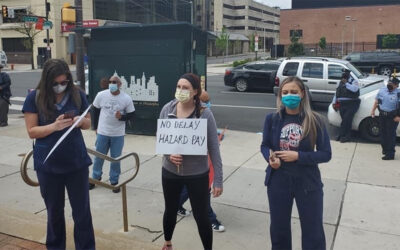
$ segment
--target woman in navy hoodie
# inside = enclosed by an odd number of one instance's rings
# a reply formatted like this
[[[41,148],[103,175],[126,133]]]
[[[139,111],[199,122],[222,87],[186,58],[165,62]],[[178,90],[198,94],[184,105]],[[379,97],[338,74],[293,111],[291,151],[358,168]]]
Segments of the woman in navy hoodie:
[[[331,149],[329,136],[321,118],[311,110],[309,97],[302,80],[297,77],[288,77],[281,83],[277,99],[277,112],[268,114],[265,119],[261,151],[268,164],[265,181],[267,189],[270,211],[270,232],[272,249],[291,249],[291,216],[293,203],[295,199],[299,214],[302,232],[302,248],[315,250],[326,249],[325,237],[323,226],[323,186],[318,165],[319,163],[328,162],[331,158]]]

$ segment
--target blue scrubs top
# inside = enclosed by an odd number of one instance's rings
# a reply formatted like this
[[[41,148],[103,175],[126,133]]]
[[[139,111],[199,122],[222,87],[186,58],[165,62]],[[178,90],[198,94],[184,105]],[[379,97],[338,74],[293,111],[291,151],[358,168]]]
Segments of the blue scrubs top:
[[[82,134],[80,128],[74,128],[70,133],[55,150],[45,163],[43,163],[49,152],[59,139],[69,128],[68,127],[60,131],[56,131],[44,138],[36,139],[33,152],[34,168],[37,171],[41,171],[59,174],[68,173],[79,170],[92,164],[91,158],[88,155]],[[80,90],[81,104],[80,111],[73,101],[71,96],[69,96],[64,105],[59,109],[61,110],[56,109],[54,118],[50,120],[46,120],[40,113],[38,114],[39,118],[38,125],[41,126],[53,123],[58,116],[72,110],[74,111],[75,115],[80,115],[88,108],[88,103],[85,94]],[[34,113],[38,113],[38,109],[35,102],[36,90],[33,90],[27,97],[23,106],[22,112]]]

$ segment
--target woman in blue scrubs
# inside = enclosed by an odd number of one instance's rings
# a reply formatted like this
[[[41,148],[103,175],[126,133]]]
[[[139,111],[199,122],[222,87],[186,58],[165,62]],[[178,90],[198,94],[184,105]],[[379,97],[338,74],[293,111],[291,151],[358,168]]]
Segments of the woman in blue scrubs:
[[[46,157],[57,141],[89,106],[84,92],[80,91],[73,83],[73,79],[67,64],[63,60],[49,59],[44,65],[40,81],[36,89],[27,96],[22,110],[24,114],[27,131],[30,138],[35,139],[33,156],[35,169],[40,185],[40,191],[46,205],[48,218],[47,225],[47,234],[46,245],[48,249],[66,249],[66,235],[64,210],[65,200],[65,188],[67,191],[70,204],[72,208],[72,215],[74,222],[75,249],[95,249],[95,242],[89,201],[88,178],[88,168],[92,162],[87,153],[81,129],[89,129],[91,124],[90,114],[87,114],[56,149],[45,162]]]

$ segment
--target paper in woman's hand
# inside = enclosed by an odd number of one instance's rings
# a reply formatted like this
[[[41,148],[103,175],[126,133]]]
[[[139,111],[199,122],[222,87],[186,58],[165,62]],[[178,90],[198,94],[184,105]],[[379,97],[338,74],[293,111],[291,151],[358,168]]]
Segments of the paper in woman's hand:
[[[49,157],[50,157],[53,152],[61,143],[67,136],[79,123],[86,115],[90,109],[91,107],[91,105],[89,105],[89,106],[83,113],[73,124],[59,139],[53,147],[45,159],[43,163],[44,164]]]

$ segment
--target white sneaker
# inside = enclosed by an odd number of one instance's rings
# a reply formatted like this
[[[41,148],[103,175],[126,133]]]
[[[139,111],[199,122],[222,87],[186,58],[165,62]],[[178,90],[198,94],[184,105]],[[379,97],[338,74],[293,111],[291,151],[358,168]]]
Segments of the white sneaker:
[[[212,227],[213,231],[219,232],[223,232],[225,231],[225,227],[218,221],[215,222],[217,223],[212,223]]]

